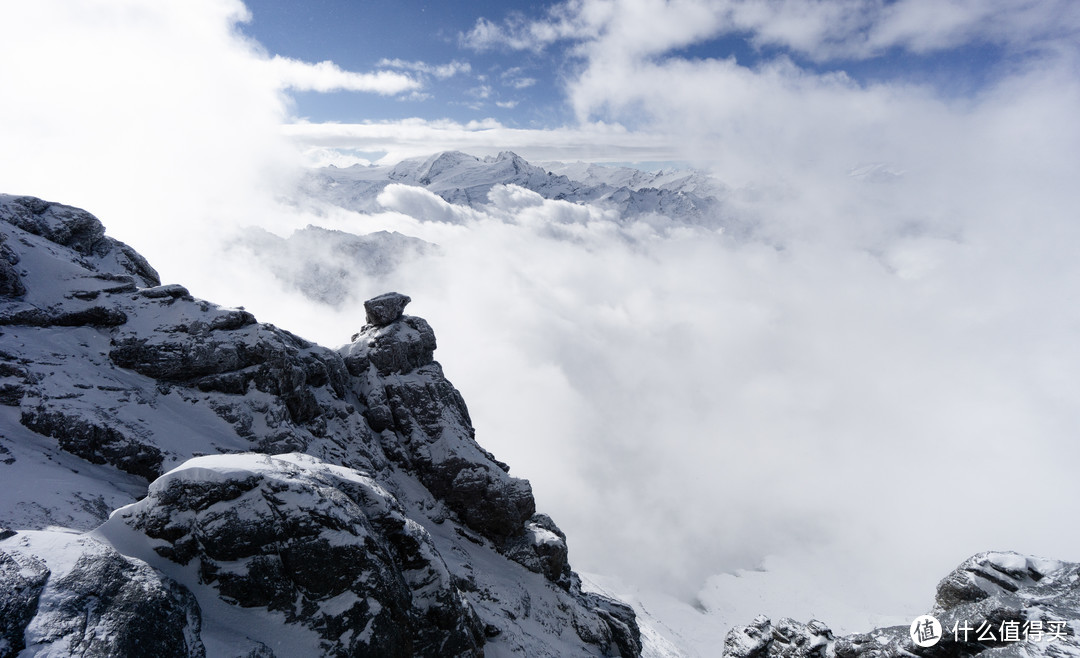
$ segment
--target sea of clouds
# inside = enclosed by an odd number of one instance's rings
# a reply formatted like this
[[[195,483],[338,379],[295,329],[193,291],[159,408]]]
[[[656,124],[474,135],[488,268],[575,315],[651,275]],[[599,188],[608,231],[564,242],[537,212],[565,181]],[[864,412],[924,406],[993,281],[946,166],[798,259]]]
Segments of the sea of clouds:
[[[666,228],[662,222],[627,224],[609,211],[548,200],[516,188],[496,188],[483,209],[454,208],[424,190],[392,185],[378,197],[382,211],[363,215],[297,199],[305,146],[280,128],[290,114],[287,88],[314,88],[327,67],[284,66],[235,29],[245,10],[239,2],[92,0],[76,4],[46,0],[0,9],[8,31],[0,46],[1,190],[86,207],[157,266],[164,279],[330,346],[342,343],[363,324],[362,300],[393,288],[414,298],[408,312],[428,318],[439,337],[437,357],[470,406],[480,443],[533,483],[539,505],[567,532],[575,567],[620,577],[632,586],[667,590],[746,622],[757,612],[821,619],[857,631],[876,618],[913,616],[929,608],[936,581],[973,552],[1000,548],[1080,561],[1080,535],[1070,517],[1079,492],[1080,252],[1080,79],[1076,48],[1041,32],[1010,37],[1028,44],[988,86],[960,97],[914,81],[861,85],[841,74],[815,74],[783,58],[749,69],[735,61],[655,56],[694,38],[693,21],[664,23],[668,41],[641,46],[613,9],[604,30],[567,32],[578,43],[579,69],[567,92],[583,121],[625,122],[668,137],[671,153],[711,169],[728,187],[721,205],[725,218],[754,227],[748,237],[703,227]],[[283,236],[308,224],[356,233],[391,230],[440,245],[390,274],[353,276],[352,295],[336,307],[311,301],[235,241],[254,225]],[[991,37],[1008,27],[995,22],[937,35],[945,43]],[[845,36],[764,33],[807,49]],[[626,3],[625,10],[673,11],[718,3],[642,3]],[[623,132],[585,128],[593,152]],[[480,143],[474,133],[469,144],[492,151],[529,145]],[[372,78],[363,78],[374,93],[397,93]],[[402,123],[401,144],[423,122]],[[562,7],[586,15],[590,1]],[[567,146],[567,161],[584,153]],[[916,48],[900,39],[885,46]]]

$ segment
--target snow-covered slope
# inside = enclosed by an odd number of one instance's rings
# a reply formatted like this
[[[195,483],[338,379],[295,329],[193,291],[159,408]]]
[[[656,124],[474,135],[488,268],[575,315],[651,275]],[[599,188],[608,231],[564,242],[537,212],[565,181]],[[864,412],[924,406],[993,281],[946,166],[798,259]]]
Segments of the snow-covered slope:
[[[161,285],[154,270],[130,248],[105,236],[101,223],[84,211],[27,197],[0,196],[0,598],[0,655],[293,656],[297,655],[442,656],[541,656],[638,655],[642,647],[632,609],[606,597],[584,591],[568,564],[565,537],[550,518],[536,512],[531,487],[476,443],[465,403],[434,360],[435,334],[424,320],[401,314],[409,298],[393,293],[368,301],[368,322],[340,352],[322,348],[237,310],[194,299],[181,285]]]

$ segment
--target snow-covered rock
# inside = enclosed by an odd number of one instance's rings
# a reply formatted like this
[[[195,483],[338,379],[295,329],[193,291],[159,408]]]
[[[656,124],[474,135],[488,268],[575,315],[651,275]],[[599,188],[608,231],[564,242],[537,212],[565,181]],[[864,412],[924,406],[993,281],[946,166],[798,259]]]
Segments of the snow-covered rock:
[[[425,320],[401,314],[406,296],[390,296],[387,314],[379,313],[338,353],[256,320],[250,313],[195,299],[179,284],[162,285],[151,267],[131,249],[105,236],[100,222],[84,211],[25,197],[0,197],[0,282],[0,480],[5,484],[0,511],[0,577],[16,595],[3,598],[0,656],[12,655],[21,636],[30,655],[143,655],[129,648],[149,627],[136,628],[128,612],[145,590],[170,646],[156,655],[313,655],[408,655],[637,656],[642,649],[633,610],[605,597],[583,592],[566,559],[566,538],[551,519],[537,513],[530,486],[478,445],[465,402],[434,359],[435,333]],[[111,579],[119,573],[106,607],[93,608],[86,593]],[[80,613],[94,628],[72,626]]]
[[[376,326],[385,326],[399,319],[402,315],[405,307],[412,299],[407,296],[394,292],[389,292],[366,301],[364,305],[367,323]]]
[[[21,532],[0,542],[0,656],[31,655],[94,657],[123,656],[201,657],[206,654],[200,636],[202,612],[190,591],[139,559],[125,556],[106,544],[87,536],[55,532]]]
[[[172,562],[161,569],[193,588],[210,586],[223,601],[245,608],[257,608],[261,616],[278,619],[288,627],[304,627],[319,637],[311,652],[331,656],[475,655],[481,650],[485,628],[453,580],[426,530],[408,517],[394,497],[367,475],[298,453],[276,456],[246,454],[197,457],[155,480],[144,500],[116,511],[98,532],[119,545],[143,545]],[[138,532],[139,542],[128,536]]]
[[[907,626],[881,628],[864,633],[836,637],[823,622],[815,620],[805,624],[786,618],[775,624],[766,617],[760,616],[749,625],[732,629],[725,640],[724,655],[733,658],[844,658],[917,656],[942,657],[978,656],[982,658],[1050,656],[1056,658],[1080,655],[1080,565],[1007,552],[984,552],[967,559],[939,583],[933,608],[928,612],[941,626],[935,632],[936,642],[923,647],[916,645]]]

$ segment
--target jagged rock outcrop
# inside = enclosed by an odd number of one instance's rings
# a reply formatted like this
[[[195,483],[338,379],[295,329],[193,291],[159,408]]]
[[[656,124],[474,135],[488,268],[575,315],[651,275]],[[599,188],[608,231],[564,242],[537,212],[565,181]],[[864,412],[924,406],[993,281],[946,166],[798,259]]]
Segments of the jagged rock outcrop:
[[[582,590],[567,561],[566,538],[551,519],[536,512],[530,486],[477,444],[466,404],[434,359],[435,333],[425,320],[401,314],[409,297],[394,292],[371,302],[371,322],[338,353],[256,320],[244,309],[225,309],[195,298],[182,285],[164,285],[139,255],[107,237],[97,220],[84,211],[35,199],[0,196],[0,260],[11,266],[0,301],[0,477],[10,493],[0,503],[0,575],[12,596],[0,597],[4,654],[21,636],[34,652],[69,651],[75,655],[136,655],[132,642],[152,647],[150,654],[195,656],[212,647],[242,647],[240,655],[481,655],[485,650],[540,656],[640,655],[641,645],[632,609]],[[142,638],[131,613],[145,590],[151,621],[165,629],[159,638]],[[89,591],[103,586],[105,607],[91,606]],[[75,533],[34,533],[61,524]]]
[[[402,316],[405,306],[411,302],[411,298],[396,292],[390,292],[365,301],[364,306],[366,313],[366,320],[368,324],[379,327],[387,325],[397,320]]]
[[[58,655],[98,658],[117,656],[151,656],[195,658],[206,656],[200,637],[201,614],[193,594],[142,561],[125,556],[110,547],[90,538],[51,532],[36,532],[0,543],[0,656],[13,656],[25,649],[28,655]]]
[[[15,552],[0,551],[0,656],[14,656],[25,648],[24,630],[37,612],[40,595],[50,574],[49,570],[41,559]],[[0,539],[6,539],[9,535],[0,532]]]
[[[466,525],[499,543],[521,533],[526,522],[536,511],[529,482],[508,475],[506,466],[478,446],[467,408],[460,394],[444,376],[440,365],[433,360],[435,338],[430,326],[423,319],[400,315],[387,325],[368,324],[341,351],[360,397],[367,407],[369,420],[376,431],[392,431],[394,438],[389,454],[417,472],[424,485],[464,519]]]
[[[933,658],[995,657],[1080,656],[1080,640],[1074,625],[1080,617],[1080,564],[1038,558],[1011,552],[984,552],[969,558],[939,583],[933,608],[927,613],[941,623],[940,638],[930,646],[916,646],[908,626],[882,628],[865,633],[836,637],[824,623],[816,620],[803,624],[787,618],[774,625],[767,617],[759,616],[750,625],[732,629],[725,640],[724,655],[733,658],[840,658],[922,656]]]
[[[123,537],[126,530],[141,533],[155,545],[155,551],[176,565],[169,569],[177,578],[212,586],[223,600],[245,608],[261,608],[281,615],[285,625],[306,627],[319,635],[321,656],[479,656],[484,626],[454,583],[426,530],[407,517],[397,500],[368,476],[297,453],[275,457],[246,454],[198,457],[153,482],[146,499],[116,512],[102,530],[104,535]]]
[[[0,194],[0,213],[5,221],[33,235],[42,237],[52,243],[67,247],[84,257],[91,257],[100,265],[103,272],[119,270],[137,277],[144,286],[161,285],[158,274],[143,257],[127,245],[105,235],[105,228],[96,217],[84,210],[31,197],[16,197]]]

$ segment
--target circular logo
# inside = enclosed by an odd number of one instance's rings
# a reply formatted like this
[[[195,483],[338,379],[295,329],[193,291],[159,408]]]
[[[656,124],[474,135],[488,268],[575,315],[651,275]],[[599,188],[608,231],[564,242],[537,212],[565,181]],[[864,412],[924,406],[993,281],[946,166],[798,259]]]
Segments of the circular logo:
[[[912,622],[909,632],[911,638],[915,645],[919,647],[931,647],[937,644],[942,638],[942,627],[939,621],[935,617],[928,615],[923,615],[918,617]]]

